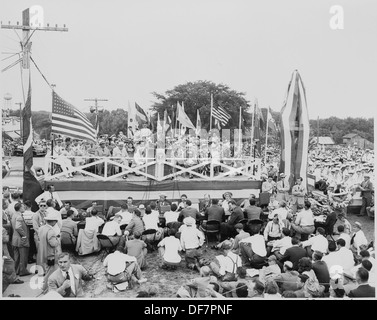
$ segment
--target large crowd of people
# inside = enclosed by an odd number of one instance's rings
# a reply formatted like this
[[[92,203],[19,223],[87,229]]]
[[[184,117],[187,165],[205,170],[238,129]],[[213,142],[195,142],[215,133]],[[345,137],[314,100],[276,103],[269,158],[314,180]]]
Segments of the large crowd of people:
[[[29,275],[28,264],[35,263],[39,274],[43,279],[43,292],[47,295],[58,295],[62,297],[78,297],[84,295],[83,281],[89,281],[93,278],[88,270],[79,265],[71,264],[69,251],[73,251],[82,256],[102,250],[107,255],[103,261],[109,289],[117,292],[136,287],[148,281],[148,258],[157,253],[160,260],[160,267],[171,272],[184,268],[198,271],[198,278],[182,280],[181,286],[177,291],[176,297],[241,297],[274,299],[287,298],[314,298],[375,297],[374,241],[367,240],[360,222],[351,225],[347,219],[347,213],[334,203],[330,185],[321,198],[317,198],[302,185],[302,179],[298,178],[290,193],[282,183],[279,187],[271,174],[263,184],[259,198],[252,193],[248,199],[241,199],[226,191],[221,199],[211,198],[209,193],[197,204],[193,204],[188,195],[182,195],[178,201],[169,201],[162,192],[159,199],[137,203],[130,196],[120,208],[111,207],[107,211],[95,200],[88,209],[75,209],[70,201],[62,202],[53,185],[49,185],[46,191],[37,198],[39,210],[32,213],[30,201],[22,201],[22,194],[3,188],[3,288],[10,284],[22,283],[22,277]],[[361,184],[357,188],[373,190],[373,186]],[[209,247],[214,254],[204,254],[203,246]],[[284,174],[278,174],[279,180],[284,179]]]

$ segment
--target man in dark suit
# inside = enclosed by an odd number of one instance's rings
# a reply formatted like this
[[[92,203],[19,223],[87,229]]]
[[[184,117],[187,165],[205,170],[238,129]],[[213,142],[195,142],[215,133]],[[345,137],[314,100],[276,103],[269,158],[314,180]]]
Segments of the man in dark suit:
[[[327,235],[332,235],[334,230],[334,226],[337,220],[337,211],[330,209],[330,212],[327,213],[327,216],[325,221],[321,227],[323,227],[324,228]],[[340,213],[339,211],[338,213]]]
[[[201,219],[202,217],[197,209],[191,207],[192,203],[191,200],[187,199],[185,204],[186,206],[180,213],[178,219],[179,222],[182,222],[184,218],[189,217],[189,216],[193,218],[197,221]]]
[[[293,237],[291,241],[292,243],[292,247],[288,248],[283,256],[279,261],[279,265],[282,266],[281,264],[285,262],[286,261],[291,261],[293,264],[293,269],[297,271],[298,269],[298,262],[301,258],[306,257],[306,250],[303,248],[299,246],[300,241],[297,237]]]
[[[66,252],[62,252],[58,257],[58,264],[59,268],[52,273],[48,279],[48,287],[49,291],[54,291],[58,292],[61,296],[66,297],[80,297],[84,296],[82,285],[82,280],[87,281],[93,279],[93,276],[89,274],[85,268],[80,265],[70,263],[70,255]]]
[[[221,223],[220,229],[221,241],[223,241],[228,238],[231,237],[235,237],[237,234],[235,227],[236,224],[243,219],[244,219],[244,214],[242,210],[239,206],[237,206],[235,201],[234,200],[230,200],[228,204],[229,204],[231,213],[227,222]]]
[[[20,276],[26,276],[32,274],[27,270],[29,247],[30,247],[29,238],[29,230],[23,216],[25,209],[24,205],[20,201],[14,205],[15,213],[12,217],[12,229],[13,227],[12,244],[14,253],[14,257],[16,274]]]
[[[244,208],[244,211],[248,220],[260,219],[260,216],[262,212],[262,210],[260,207],[256,206],[256,200],[254,199],[250,199],[249,202],[250,205]]]
[[[360,212],[360,216],[367,215],[366,208],[371,206],[373,185],[371,181],[370,180],[370,176],[368,173],[364,175],[364,181],[362,182],[361,183],[359,188],[361,192],[362,202],[362,206]]]
[[[220,222],[220,223],[224,221],[225,221],[225,213],[224,209],[220,206],[218,204],[219,199],[212,199],[212,206],[207,209],[205,213],[205,220],[216,220]]]
[[[368,283],[369,277],[369,273],[364,267],[360,267],[356,273],[356,280],[359,285],[356,289],[350,291],[348,295],[351,298],[368,298],[370,297],[375,298],[375,287],[370,286]]]

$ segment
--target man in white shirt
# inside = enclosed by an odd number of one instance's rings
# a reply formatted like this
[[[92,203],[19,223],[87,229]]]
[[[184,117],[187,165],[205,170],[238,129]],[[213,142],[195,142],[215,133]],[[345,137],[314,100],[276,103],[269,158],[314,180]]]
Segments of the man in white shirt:
[[[360,222],[355,222],[355,232],[352,237],[351,240],[351,249],[355,254],[359,254],[361,250],[360,247],[360,246],[364,245],[368,245],[368,242],[363,231],[362,230],[362,226]]]
[[[256,234],[240,241],[240,249],[242,261],[243,265],[248,264],[253,268],[259,268],[265,261],[267,253],[264,236],[260,234]]]
[[[286,219],[287,219],[288,214],[288,210],[286,208],[286,202],[282,200],[282,201],[279,202],[279,206],[278,208],[273,210],[271,214],[272,216],[272,217],[276,214],[278,214],[280,222]]]
[[[346,244],[345,247],[348,249],[350,249],[350,246],[351,238],[349,234],[345,232],[345,228],[344,225],[339,225],[337,228],[339,235],[338,239],[344,239]]]
[[[124,148],[124,144],[121,140],[113,150],[113,156],[117,158],[118,159],[114,159],[114,161],[124,165],[128,164],[128,158],[128,154],[125,147]],[[115,166],[115,173],[121,172],[123,171],[121,167]],[[127,175],[125,175],[124,174],[123,179],[127,178]]]
[[[324,235],[325,235],[325,231],[322,227],[318,227],[316,233],[316,235],[309,238],[308,240],[301,243],[302,247],[306,249],[307,253],[308,256],[311,257],[314,251],[318,251],[322,253],[322,254],[326,254],[328,249],[328,241]]]
[[[122,236],[122,232],[120,228],[120,225],[122,218],[118,213],[114,215],[114,219],[111,221],[106,222],[101,233],[102,234],[108,236],[111,241],[114,245],[118,244]]]
[[[66,201],[64,202],[64,206],[65,207],[61,208],[60,213],[62,217],[66,218],[68,210],[72,210],[74,214],[74,217],[77,217],[79,215],[77,209],[73,207],[72,208],[72,203],[70,201]]]
[[[338,239],[336,242],[337,248],[338,250],[334,252],[330,252],[330,254],[323,257],[322,259],[327,265],[330,272],[331,268],[331,267],[337,265],[342,267],[345,273],[350,274],[353,267],[355,263],[354,260],[352,252],[349,249],[345,248],[345,243],[344,239]],[[330,247],[329,245],[329,249],[330,251]]]
[[[171,210],[170,211],[166,211],[164,214],[165,221],[166,225],[171,222],[177,222],[178,220],[179,215],[178,208],[177,204],[173,203],[171,206]]]
[[[222,242],[221,248],[223,251],[223,255],[216,256],[216,260],[212,261],[209,266],[214,274],[218,277],[223,277],[226,273],[230,273],[237,274],[237,268],[242,266],[241,258],[237,255],[231,251],[233,244],[230,240],[226,240]]]
[[[56,200],[58,205],[59,205],[59,209],[64,206],[58,194],[55,190],[55,189],[54,185],[48,185],[46,191],[40,195],[35,199],[36,203],[39,203],[41,199],[43,199],[47,201],[48,199],[52,199]]]
[[[314,222],[314,218],[313,213],[310,208],[311,207],[311,203],[309,201],[305,201],[304,208],[305,209],[299,212],[298,211],[295,222],[291,225],[292,229],[296,232],[296,236],[300,238],[301,234],[305,234],[309,235],[313,233],[315,229]]]
[[[290,230],[287,228],[283,228],[282,235],[283,235],[282,239],[274,241],[272,244],[272,248],[271,252],[280,260],[283,256],[288,248],[292,247],[292,241],[291,243]]]
[[[106,269],[107,278],[111,283],[116,284],[128,281],[134,281],[138,283],[143,283],[147,281],[147,279],[143,278],[141,270],[137,262],[136,257],[130,256],[124,253],[123,249],[119,245],[115,252],[108,255],[104,260],[103,264]]]
[[[93,209],[91,213],[92,216],[87,218],[86,218],[85,222],[86,221],[84,230],[89,232],[93,232],[93,231],[98,233],[99,227],[103,225],[104,224],[104,220],[97,216],[98,212],[96,209]]]
[[[205,237],[203,233],[197,229],[195,219],[191,217],[188,217],[183,220],[184,225],[180,227],[179,231],[181,234],[180,238],[182,250],[185,250],[186,252],[185,260],[188,268],[192,269],[196,269],[199,271],[200,267],[199,262],[200,256],[201,258],[201,253],[198,249],[203,245]]]
[[[126,204],[122,204],[121,207],[121,209],[117,214],[121,216],[122,219],[120,225],[128,225],[132,219],[133,215],[132,213],[128,211],[128,206]]]
[[[178,252],[183,250],[181,246],[180,241],[176,236],[175,237],[176,233],[175,229],[169,229],[169,236],[165,238],[158,243],[158,247],[159,253],[163,260],[162,268],[166,269],[170,268],[174,270],[181,261],[181,257]]]

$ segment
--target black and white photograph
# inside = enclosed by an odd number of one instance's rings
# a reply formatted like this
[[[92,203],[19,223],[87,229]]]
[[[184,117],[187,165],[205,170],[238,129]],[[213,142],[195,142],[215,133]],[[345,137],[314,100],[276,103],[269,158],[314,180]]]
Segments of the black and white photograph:
[[[176,317],[211,315],[232,316],[242,304],[255,300],[369,300],[376,299],[374,193],[374,118],[376,107],[377,43],[377,2],[373,0],[351,1],[303,0],[110,0],[0,0],[2,183],[2,300],[144,300],[140,315]]]

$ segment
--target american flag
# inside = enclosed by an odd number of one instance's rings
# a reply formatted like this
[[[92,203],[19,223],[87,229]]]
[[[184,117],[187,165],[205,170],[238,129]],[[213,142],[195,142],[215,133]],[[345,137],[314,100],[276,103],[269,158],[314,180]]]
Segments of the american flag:
[[[96,141],[96,130],[84,114],[72,105],[65,101],[54,92],[53,93],[52,120],[52,134],[58,134],[63,135],[74,138],[79,139]]]
[[[219,121],[222,125],[223,126],[225,126],[231,118],[230,114],[224,109],[220,106],[218,108],[214,107],[212,113],[213,117]]]

